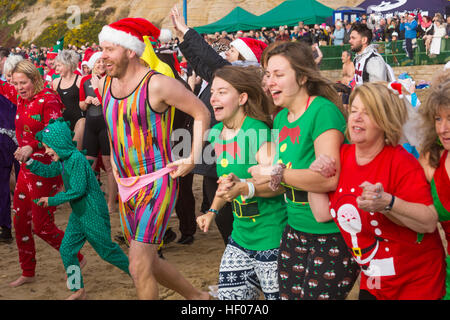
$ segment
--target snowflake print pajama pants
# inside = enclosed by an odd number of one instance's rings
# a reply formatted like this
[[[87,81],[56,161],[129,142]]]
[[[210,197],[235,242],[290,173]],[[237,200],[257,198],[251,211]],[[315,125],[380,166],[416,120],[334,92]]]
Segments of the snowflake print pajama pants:
[[[53,195],[58,191],[61,185],[61,177],[51,178],[45,178],[32,174],[22,163],[20,170],[14,194],[13,206],[15,214],[13,220],[19,256],[19,260],[22,271],[22,275],[26,277],[31,277],[35,276],[36,259],[35,258],[36,253],[33,233],[38,236],[58,251],[64,236],[64,232],[55,225],[54,218],[55,207],[40,207],[32,200]],[[82,261],[82,254],[77,257]]]
[[[265,250],[261,251],[250,250],[240,247],[230,236],[228,244],[222,257],[219,274],[219,283],[218,296],[219,300],[258,300],[262,290],[266,300],[278,300],[279,296],[278,289],[278,272],[277,263],[278,249]]]
[[[283,234],[278,256],[279,274],[280,296],[281,300],[306,300],[329,299],[336,300],[341,299],[345,299],[352,288],[359,274],[360,267],[352,257],[346,244],[340,233],[326,234],[311,234],[298,231],[287,225]]]

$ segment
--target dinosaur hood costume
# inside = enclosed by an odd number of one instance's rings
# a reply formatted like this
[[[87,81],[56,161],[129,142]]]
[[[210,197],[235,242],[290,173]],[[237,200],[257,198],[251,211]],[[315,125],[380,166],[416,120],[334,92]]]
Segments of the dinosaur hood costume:
[[[76,149],[76,142],[72,141],[73,133],[62,117],[55,120],[50,120],[48,125],[36,134],[36,138],[40,143],[44,143],[55,151],[60,159],[47,165],[35,160],[29,160],[26,167],[36,175],[49,177],[61,174],[66,189],[47,199],[49,206],[55,206],[66,202],[70,202],[72,210],[61,247],[60,252],[68,277],[71,277],[70,266],[78,266],[77,253],[87,240],[102,259],[116,266],[129,275],[128,259],[117,243],[111,242],[111,233],[109,212],[105,198],[89,162],[81,152]],[[68,285],[70,290],[75,291],[84,287],[81,274],[76,286]],[[34,199],[35,203],[40,199]]]
[[[77,150],[75,142],[71,140],[74,134],[70,129],[69,124],[62,118],[50,120],[48,125],[42,130],[36,133],[36,138],[40,144],[44,143],[54,150],[60,158],[58,162],[53,162],[47,166],[43,166],[37,161],[31,161],[27,163],[27,167],[33,172],[38,175],[47,177],[61,174],[66,191],[57,193],[54,197],[49,197],[49,205],[56,206],[66,202],[70,202],[73,211],[79,215],[84,214],[88,207],[92,207],[95,211],[103,211],[108,212],[107,206],[103,195],[91,166],[83,153]]]
[[[50,119],[49,125],[41,131],[36,134],[37,141],[44,143],[55,151],[60,158],[60,162],[69,159],[73,152],[77,150],[76,146],[76,142],[72,141],[73,137],[73,133],[70,129],[68,124],[61,118],[59,118],[55,121]]]

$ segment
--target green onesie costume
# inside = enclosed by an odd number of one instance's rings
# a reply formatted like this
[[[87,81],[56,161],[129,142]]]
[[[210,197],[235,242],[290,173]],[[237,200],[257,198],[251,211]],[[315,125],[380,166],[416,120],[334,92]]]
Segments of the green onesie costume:
[[[103,193],[89,163],[83,154],[75,148],[75,144],[72,140],[72,133],[62,117],[55,121],[51,120],[48,126],[35,135],[38,140],[54,150],[59,157],[59,161],[46,165],[38,161],[29,160],[26,167],[37,175],[44,177],[53,177],[62,175],[66,192],[58,192],[55,196],[48,198],[48,206],[56,206],[66,202],[70,202],[72,210],[60,249],[60,253],[68,276],[68,286],[73,292],[84,287],[78,261],[77,254],[87,240],[102,259],[114,265],[129,275],[129,260],[117,243],[112,242],[109,212]]]

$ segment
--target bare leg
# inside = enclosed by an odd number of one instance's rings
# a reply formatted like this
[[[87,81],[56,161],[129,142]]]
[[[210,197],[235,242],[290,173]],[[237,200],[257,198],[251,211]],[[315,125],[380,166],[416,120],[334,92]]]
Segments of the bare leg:
[[[80,264],[80,269],[83,269],[86,265],[87,264],[87,260],[85,256],[83,256],[83,259],[79,262]]]
[[[90,156],[86,156],[87,161],[88,160],[92,160],[93,162],[91,166],[91,167],[94,171],[95,173],[96,162],[97,164],[97,158],[95,157]]]
[[[132,240],[130,244],[129,253],[129,260],[130,262],[129,269],[136,288],[138,298],[142,300],[154,300],[158,299],[158,289],[157,282],[152,271],[152,265],[157,257],[155,257],[152,253],[151,245],[138,242]]]
[[[31,283],[35,281],[35,277],[29,277],[21,276],[16,280],[14,281],[9,284],[10,287],[18,287],[22,285],[27,283]]]
[[[85,118],[80,118],[75,125],[74,129],[75,135],[74,134],[73,140],[77,142],[77,148],[78,150],[82,150],[83,144],[83,139],[85,127]]]
[[[110,156],[102,156],[102,161],[104,165],[107,175],[107,190],[108,198],[107,202],[109,210],[110,213],[115,211],[117,210],[116,205],[116,199],[118,190],[117,189],[117,184],[115,180],[112,172],[112,168],[110,160]]]
[[[166,261],[159,258],[157,254],[157,245],[142,243],[132,240],[130,246],[129,254],[130,264],[130,272],[136,286],[137,294],[139,299],[158,299],[158,282],[166,287],[175,291],[187,299],[193,300],[196,299],[209,299],[209,294],[195,288],[171,265]]]

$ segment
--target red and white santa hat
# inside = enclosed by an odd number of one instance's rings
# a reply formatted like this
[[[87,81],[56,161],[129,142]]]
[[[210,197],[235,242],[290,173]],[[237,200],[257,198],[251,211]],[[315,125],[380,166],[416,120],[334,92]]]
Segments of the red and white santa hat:
[[[101,51],[97,51],[92,54],[88,62],[87,63],[88,68],[92,70],[93,69],[96,62],[102,55],[102,53]]]
[[[261,41],[251,38],[240,38],[231,42],[229,46],[232,46],[244,57],[246,61],[253,62],[260,62],[261,57],[262,53],[267,46],[267,44]]]
[[[87,48],[84,53],[84,55],[83,59],[81,63],[81,66],[86,65],[88,65],[88,62],[91,56],[93,55],[94,51],[93,52],[92,48]]]
[[[47,52],[46,58],[49,59],[55,59],[57,57],[58,53],[59,52],[55,52],[51,51],[49,52]]]
[[[125,18],[103,27],[99,35],[99,43],[106,41],[119,45],[136,52],[138,56],[142,56],[145,49],[145,44],[143,38],[144,36],[148,36],[150,40],[156,42],[160,34],[160,30],[147,20],[143,18]]]

